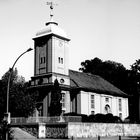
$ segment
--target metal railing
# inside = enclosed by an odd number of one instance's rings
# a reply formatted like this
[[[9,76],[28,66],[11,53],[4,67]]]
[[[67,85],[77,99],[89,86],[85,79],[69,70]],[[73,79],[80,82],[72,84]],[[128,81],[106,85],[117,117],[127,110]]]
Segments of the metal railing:
[[[82,117],[80,116],[61,116],[63,117],[59,116],[61,117],[57,116],[59,117],[27,117],[29,118],[19,117],[11,118],[11,124],[22,124],[37,123],[48,123],[49,121],[49,123],[64,122],[81,122],[82,121]]]

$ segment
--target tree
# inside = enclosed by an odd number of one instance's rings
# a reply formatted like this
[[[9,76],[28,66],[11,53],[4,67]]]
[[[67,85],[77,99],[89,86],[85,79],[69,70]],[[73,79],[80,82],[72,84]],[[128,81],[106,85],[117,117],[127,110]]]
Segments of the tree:
[[[58,80],[56,79],[54,82],[53,91],[52,89],[51,97],[51,101],[49,111],[50,109],[50,116],[60,116],[62,112],[62,106],[61,102],[62,98],[61,92],[61,88],[60,88]]]
[[[133,115],[130,115],[130,119],[134,122],[138,122],[139,121],[140,123],[140,114],[139,116],[140,109],[139,104],[140,100],[139,102],[140,88],[140,59],[136,60],[131,66],[131,68],[129,76],[130,80],[129,81],[130,86],[128,87],[130,87],[129,90],[132,94],[133,93],[131,98],[130,99],[130,106],[131,104],[130,110],[131,108],[130,113]]]
[[[10,101],[11,106],[10,107],[11,116],[22,117],[27,117],[33,114],[34,111],[36,106],[36,102],[38,95],[37,91],[32,93],[28,91],[28,83],[24,83],[23,85],[20,83],[17,84],[13,85],[13,88],[11,92]]]
[[[131,65],[131,67],[132,71],[133,71],[140,74],[140,59],[137,59],[139,60],[135,60],[137,61]]]
[[[114,85],[119,88],[123,91],[125,92],[127,89],[127,85],[126,81],[128,73],[125,67],[120,63],[118,63],[113,61],[107,60],[109,61],[103,61],[100,59],[96,57],[96,58],[90,60],[86,60],[83,62],[81,64],[82,67],[79,70],[83,71],[81,72],[90,73],[96,75],[98,75],[102,77]]]
[[[35,108],[36,101],[37,97],[37,94],[35,93],[30,93],[28,90],[28,83],[26,82],[25,81],[23,77],[18,75],[18,72],[16,68],[12,73],[11,78],[10,85],[9,102],[9,112],[10,112],[12,117],[26,117],[32,114]],[[10,75],[9,71],[2,76],[2,80],[0,82],[0,115],[1,115],[0,117],[3,118],[3,115],[6,111],[6,95],[8,79],[9,73]]]

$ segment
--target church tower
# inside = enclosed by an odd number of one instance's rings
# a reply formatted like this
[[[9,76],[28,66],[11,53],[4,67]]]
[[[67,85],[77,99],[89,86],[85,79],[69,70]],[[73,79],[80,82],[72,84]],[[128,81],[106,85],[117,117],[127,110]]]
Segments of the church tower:
[[[34,77],[32,77],[31,82],[31,87],[38,91],[39,93],[40,99],[39,104],[38,106],[42,108],[41,115],[39,116],[48,116],[48,109],[50,102],[51,87],[53,86],[55,79],[57,79],[61,87],[63,94],[61,95],[65,94],[66,99],[70,98],[69,90],[70,82],[69,74],[68,59],[69,54],[68,53],[68,44],[70,40],[69,38],[68,40],[66,33],[57,25],[59,24],[54,21],[53,20],[53,15],[52,13],[54,4],[51,2],[49,3],[51,11],[50,17],[50,21],[46,23],[46,28],[36,33],[36,36],[33,38],[34,42]],[[63,109],[68,108],[67,110],[69,111],[70,106],[67,102],[67,105],[63,106]]]

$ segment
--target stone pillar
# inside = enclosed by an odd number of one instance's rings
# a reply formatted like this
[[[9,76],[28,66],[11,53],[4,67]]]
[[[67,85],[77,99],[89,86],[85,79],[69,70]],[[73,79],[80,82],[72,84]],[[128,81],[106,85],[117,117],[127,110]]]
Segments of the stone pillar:
[[[44,123],[39,123],[38,138],[46,138],[46,124]]]

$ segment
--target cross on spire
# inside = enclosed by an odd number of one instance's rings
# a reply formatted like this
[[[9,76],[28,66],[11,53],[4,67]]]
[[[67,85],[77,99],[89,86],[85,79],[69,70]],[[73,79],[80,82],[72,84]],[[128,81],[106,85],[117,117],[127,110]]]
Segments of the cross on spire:
[[[50,6],[50,18],[52,21],[53,17],[53,12],[54,6],[58,5],[56,4],[52,1],[50,2],[45,3]]]

